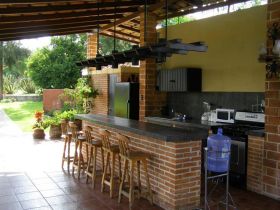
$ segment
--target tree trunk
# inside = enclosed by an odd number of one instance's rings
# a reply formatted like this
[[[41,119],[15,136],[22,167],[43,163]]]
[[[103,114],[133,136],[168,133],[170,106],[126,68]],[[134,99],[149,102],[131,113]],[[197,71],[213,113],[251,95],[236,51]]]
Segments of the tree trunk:
[[[3,64],[4,66],[3,61],[3,43],[4,42],[0,41],[0,100],[4,99],[3,98]]]

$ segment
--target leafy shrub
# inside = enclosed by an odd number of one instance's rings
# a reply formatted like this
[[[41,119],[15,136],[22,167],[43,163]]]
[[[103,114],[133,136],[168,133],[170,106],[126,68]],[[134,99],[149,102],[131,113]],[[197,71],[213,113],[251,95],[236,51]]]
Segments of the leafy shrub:
[[[3,99],[2,98],[1,103],[11,103],[16,101],[16,99],[14,98],[5,98],[7,99]]]
[[[11,75],[6,75],[8,76],[4,76],[3,79],[3,85],[4,93],[9,94],[14,94],[17,90],[17,86],[18,82],[16,78],[15,77]]]
[[[33,81],[29,78],[22,78],[19,83],[19,89],[20,89],[26,93],[35,93],[37,88],[36,87]]]
[[[74,120],[74,115],[78,114],[78,111],[76,110],[67,110],[69,111],[64,111],[59,114],[58,115],[60,119],[62,119],[72,121]]]

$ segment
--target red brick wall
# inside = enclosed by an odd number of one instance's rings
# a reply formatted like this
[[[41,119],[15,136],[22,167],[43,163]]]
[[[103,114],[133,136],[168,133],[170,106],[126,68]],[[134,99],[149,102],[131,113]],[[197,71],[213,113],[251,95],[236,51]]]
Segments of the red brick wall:
[[[94,87],[98,89],[99,93],[99,94],[94,100],[93,109],[91,112],[91,113],[98,114],[108,115],[109,103],[109,92],[108,94],[109,88],[109,78],[108,74],[94,74],[96,75],[92,75],[92,80]]]
[[[94,137],[99,140],[100,138],[97,132],[99,128],[107,129],[112,133],[112,137],[110,139],[113,143],[117,143],[115,136],[115,132],[119,132],[130,137],[130,145],[132,149],[139,150],[149,153],[151,157],[148,161],[148,168],[151,186],[153,191],[153,196],[155,204],[156,204],[167,210],[190,209],[199,206],[200,202],[201,166],[201,140],[176,143],[167,142],[137,134],[122,131],[108,127],[93,124],[83,121],[83,126],[90,125],[93,129]],[[100,153],[98,153],[98,166],[101,167]],[[145,179],[141,175],[141,181],[145,187],[146,185]],[[118,174],[118,163],[117,165],[115,174]]]
[[[264,149],[263,172],[263,193],[266,195],[280,200],[280,82],[278,78],[274,78],[266,80],[265,89],[265,98],[266,102],[265,113],[266,114],[265,121],[265,126],[266,136],[264,144]],[[274,23],[280,24],[280,0],[268,0],[267,19],[267,27],[269,28]],[[272,46],[272,41],[268,39],[268,46],[271,50]]]
[[[43,92],[43,108],[44,112],[49,112],[55,110],[61,109],[62,107],[62,103],[60,99],[59,98],[59,94],[60,96],[63,92],[63,89],[44,89]]]
[[[263,168],[264,148],[264,138],[262,137],[249,136],[248,139],[248,153],[247,174],[247,189],[254,192],[261,194],[263,193]]]
[[[140,88],[140,109],[139,116],[140,120],[143,120],[145,116],[159,115],[162,107],[166,105],[166,94],[156,91],[157,72],[157,68],[156,64],[155,59],[150,58],[140,62],[140,70],[139,74]],[[145,26],[144,15],[145,14],[141,14],[140,19],[140,44],[141,46],[145,45],[145,41],[148,43],[156,43],[157,39],[156,23],[156,17],[151,14],[148,15],[146,29],[146,39],[144,41],[145,32],[144,34],[145,29],[144,24]]]

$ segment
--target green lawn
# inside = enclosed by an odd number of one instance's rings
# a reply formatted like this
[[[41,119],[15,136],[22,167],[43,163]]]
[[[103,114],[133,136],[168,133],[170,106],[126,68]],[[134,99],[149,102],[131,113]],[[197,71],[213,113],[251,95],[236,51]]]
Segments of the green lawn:
[[[2,107],[7,115],[17,124],[18,124],[23,131],[27,132],[31,132],[32,130],[32,125],[35,123],[34,114],[36,110],[40,111],[43,110],[42,102],[33,102],[29,101],[27,102],[20,102],[4,103],[0,103],[0,107]]]

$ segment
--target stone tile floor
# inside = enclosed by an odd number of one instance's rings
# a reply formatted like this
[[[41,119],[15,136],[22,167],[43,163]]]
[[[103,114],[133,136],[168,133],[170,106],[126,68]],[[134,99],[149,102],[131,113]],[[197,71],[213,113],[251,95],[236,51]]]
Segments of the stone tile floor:
[[[108,190],[102,194],[100,191],[100,178],[97,182],[96,188],[93,191],[90,184],[86,184],[84,175],[79,181],[61,169],[61,158],[63,146],[63,141],[43,140],[33,140],[30,133],[24,133],[8,119],[6,115],[0,109],[0,210],[11,210],[34,209],[46,210],[51,209],[55,210],[59,209],[64,210],[128,210],[128,201],[125,197],[119,205],[116,197],[110,200]],[[254,193],[238,189],[231,187],[230,190],[239,210],[280,210],[280,202]],[[160,207],[150,205],[146,199],[135,200],[133,210],[160,210]],[[212,197],[216,200],[223,194],[222,187]],[[215,205],[210,209],[216,209]]]

